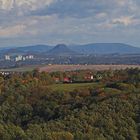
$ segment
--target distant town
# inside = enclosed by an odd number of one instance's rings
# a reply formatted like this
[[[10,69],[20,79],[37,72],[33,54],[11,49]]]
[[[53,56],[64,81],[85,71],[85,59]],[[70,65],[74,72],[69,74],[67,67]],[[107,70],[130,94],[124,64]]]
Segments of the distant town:
[[[4,58],[5,61],[15,61],[15,62],[29,60],[34,59],[34,56],[32,55],[19,55],[15,56],[5,55]]]

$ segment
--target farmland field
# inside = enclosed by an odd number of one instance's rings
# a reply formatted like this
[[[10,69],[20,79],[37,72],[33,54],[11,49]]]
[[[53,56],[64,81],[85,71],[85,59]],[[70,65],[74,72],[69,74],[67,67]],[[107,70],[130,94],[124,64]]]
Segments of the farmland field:
[[[99,71],[104,70],[110,70],[108,69],[113,70],[119,70],[129,68],[138,68],[136,67],[140,68],[140,65],[47,65],[49,66],[40,67],[40,71],[52,72],[57,71],[68,71],[83,70],[95,70]]]
[[[43,71],[50,72],[63,71],[61,72],[65,71],[69,71],[82,70],[95,70],[99,71],[106,70],[119,70],[129,68],[140,68],[140,65],[30,65],[32,66],[27,66],[15,68],[4,69],[0,69],[0,71],[5,71],[20,72],[31,71],[37,68],[42,72]]]
[[[41,67],[37,65],[30,65],[32,66],[27,66],[14,68],[4,69],[0,69],[0,71],[7,71],[16,72],[20,72],[33,71],[35,69]]]

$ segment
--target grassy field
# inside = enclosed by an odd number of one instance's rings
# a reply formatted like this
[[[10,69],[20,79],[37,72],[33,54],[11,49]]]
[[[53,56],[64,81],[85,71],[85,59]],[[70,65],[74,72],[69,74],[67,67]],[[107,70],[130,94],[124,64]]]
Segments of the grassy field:
[[[58,84],[50,85],[49,88],[50,89],[53,91],[62,92],[71,92],[75,90],[76,88],[78,90],[79,89],[94,88],[102,87],[104,85],[97,83],[75,83],[77,84],[74,83],[72,84]]]
[[[85,91],[87,89],[97,90],[98,89],[102,90],[102,91],[104,94],[109,96],[121,94],[122,92],[121,90],[114,88],[110,88],[106,87],[103,83],[99,83],[93,82],[95,83],[81,83],[65,84],[56,84],[48,86],[48,89],[52,91],[52,92],[63,93],[74,92],[72,91],[77,90],[81,92],[81,91]]]

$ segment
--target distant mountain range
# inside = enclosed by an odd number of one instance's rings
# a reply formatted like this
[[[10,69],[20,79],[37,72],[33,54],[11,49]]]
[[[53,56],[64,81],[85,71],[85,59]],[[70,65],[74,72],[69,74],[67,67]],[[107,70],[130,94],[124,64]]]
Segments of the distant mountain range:
[[[81,45],[75,46],[71,46],[71,49],[75,49],[74,50],[84,54],[111,54],[115,53],[122,54],[140,53],[140,48],[134,47],[126,44],[118,43],[96,43],[92,44]]]
[[[55,55],[60,56],[69,56],[78,54],[78,53],[74,51],[69,48],[64,44],[59,44],[47,52],[48,55],[55,56],[53,55],[57,56]]]
[[[82,54],[86,55],[91,54],[140,54],[140,48],[136,47],[134,47],[130,45],[119,43],[94,43],[94,44],[76,45],[67,46],[64,44],[60,44],[55,46],[43,45],[39,45],[29,46],[21,47],[0,49],[0,54],[10,54],[8,55],[15,54],[38,54],[42,53],[43,54],[55,56],[56,55],[73,55]]]

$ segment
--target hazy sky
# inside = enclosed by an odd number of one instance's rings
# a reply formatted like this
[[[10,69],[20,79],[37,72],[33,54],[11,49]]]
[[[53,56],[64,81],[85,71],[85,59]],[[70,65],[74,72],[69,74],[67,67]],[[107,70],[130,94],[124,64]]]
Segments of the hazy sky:
[[[131,44],[140,47],[140,0],[0,0],[0,47],[9,46],[21,46],[35,44],[55,44],[59,43],[74,44],[80,44],[102,42],[115,42]]]

